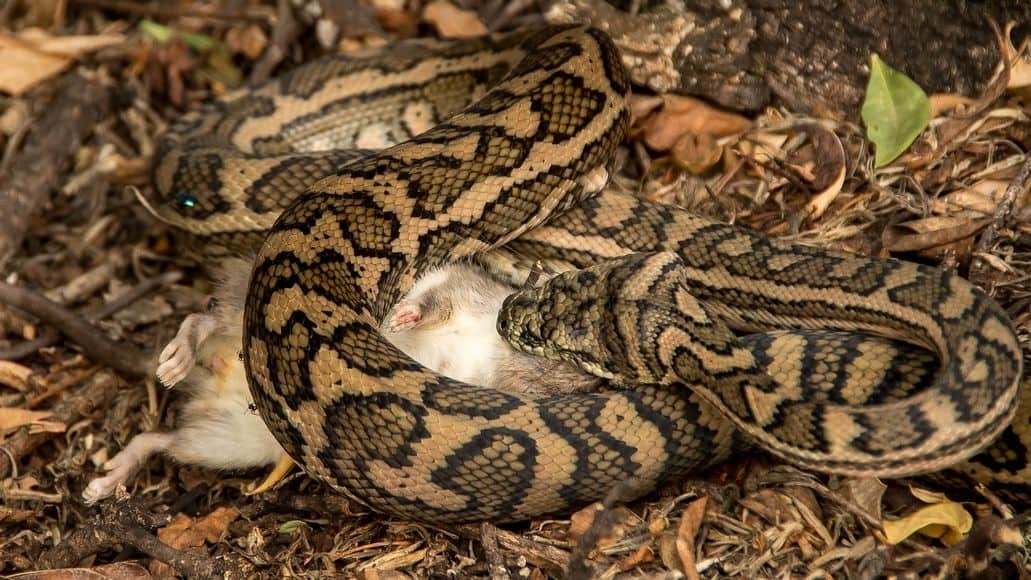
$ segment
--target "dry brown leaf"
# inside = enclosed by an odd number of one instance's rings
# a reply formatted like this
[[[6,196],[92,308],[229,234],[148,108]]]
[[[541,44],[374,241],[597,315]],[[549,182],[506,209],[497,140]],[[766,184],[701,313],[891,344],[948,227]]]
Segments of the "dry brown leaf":
[[[178,514],[169,524],[158,531],[158,538],[171,546],[180,549],[204,546],[204,542],[213,543],[218,541],[226,532],[230,523],[239,517],[240,513],[236,508],[228,507],[221,507],[198,519],[192,518],[184,514]]]
[[[791,498],[794,508],[800,516],[802,521],[809,529],[813,530],[825,547],[834,546],[834,540],[831,533],[822,522],[823,512],[814,492],[808,488],[791,486],[784,489],[784,494]],[[811,560],[816,554],[811,542],[807,535],[800,535],[797,540],[805,560]]]
[[[0,34],[0,92],[5,92],[15,96],[23,94],[38,84],[58,74],[71,63],[72,59],[66,57],[47,54],[37,50],[29,44],[15,38]]]
[[[668,528],[669,522],[664,515],[656,515],[648,524],[647,528],[650,536],[654,538],[656,537]]]
[[[247,58],[251,60],[255,60],[260,57],[268,43],[268,38],[263,29],[255,23],[242,28],[233,27],[227,31],[225,39],[226,44],[231,52],[242,54]]]
[[[658,109],[663,103],[663,97],[659,95],[649,95],[631,94],[628,99],[631,118],[631,125],[636,126],[639,120],[643,119]]]
[[[40,83],[59,74],[78,56],[104,48],[125,42],[125,36],[117,34],[53,36],[41,29],[31,28],[20,32],[17,37],[0,34],[0,91],[19,96]]]
[[[572,514],[570,519],[569,538],[572,545],[577,545],[588,531],[593,527],[601,525],[604,529],[594,530],[601,533],[596,540],[592,550],[606,547],[622,539],[628,527],[628,521],[634,516],[627,508],[620,506],[608,511],[605,515],[606,520],[602,522],[597,521],[598,517],[606,511],[600,502],[596,502]]]
[[[952,214],[959,210],[967,210],[984,215],[993,215],[997,208],[998,201],[1003,195],[1008,185],[1004,180],[986,179],[977,182],[971,187],[951,192],[939,198],[932,200],[931,208],[935,213],[944,214]]]
[[[909,492],[917,499],[925,503],[934,504],[948,502],[948,498],[944,493],[910,485],[908,488]]]
[[[788,164],[797,170],[802,177],[808,181],[817,192],[807,204],[805,210],[814,219],[821,217],[840,192],[845,180],[846,170],[846,158],[844,148],[839,138],[831,131],[817,124],[810,124],[799,127],[799,131],[807,136],[808,140],[806,144],[791,152],[787,160]]]
[[[675,533],[671,530],[667,530],[658,538],[659,552],[660,559],[664,567],[670,570],[681,570],[682,563],[677,552],[677,539]]]
[[[748,134],[746,138],[741,139],[735,146],[742,156],[752,159],[758,164],[764,164],[776,159],[782,158],[784,154],[783,149],[788,139],[787,134],[774,132],[756,132]]]
[[[408,580],[414,577],[413,576],[402,571],[396,570],[386,570],[366,569],[358,572],[357,577],[361,580]]]
[[[789,486],[782,489],[782,493],[791,499],[795,506],[804,506],[811,511],[813,515],[819,518],[823,518],[823,512],[815,493],[809,488],[798,486]]]
[[[22,490],[31,490],[35,488],[39,485],[39,480],[32,475],[26,475],[21,477],[16,480],[16,488]]]
[[[240,513],[236,508],[228,507],[221,507],[200,518],[193,518],[185,514],[177,514],[169,524],[157,531],[157,538],[174,548],[195,551],[204,546],[205,542],[210,543],[216,542],[227,532],[229,524],[239,517]],[[164,577],[172,575],[171,569],[164,563],[155,561],[150,564],[150,572],[158,577]]]
[[[387,31],[393,32],[403,37],[411,36],[415,34],[419,24],[419,15],[408,9],[405,0],[371,0],[371,5],[375,12],[376,18],[381,27]]]
[[[643,140],[648,147],[656,151],[669,151],[681,137],[687,134],[707,134],[716,138],[723,137],[740,133],[751,127],[751,122],[742,116],[720,110],[694,98],[677,95],[664,95],[662,108],[642,121],[641,130]]]
[[[149,74],[156,87],[163,87],[171,102],[177,105],[184,105],[186,76],[197,64],[190,48],[180,37],[176,36],[170,41],[160,45],[155,49],[154,57],[147,62]]]
[[[845,479],[843,486],[843,495],[853,503],[875,519],[881,519],[881,508],[883,496],[888,487],[875,477],[856,477]]]
[[[647,544],[641,546],[633,553],[619,563],[619,570],[626,571],[645,563],[650,562],[654,559],[654,552],[651,546]]]
[[[1008,264],[1005,260],[1000,257],[990,253],[984,252],[974,252],[973,255],[985,261],[990,266],[997,271],[1011,274],[1015,273],[1014,268]]]
[[[17,509],[6,506],[0,505],[0,524],[11,525],[20,523],[29,520],[36,516],[36,511],[33,509]]]
[[[593,523],[598,512],[604,509],[600,502],[594,502],[571,515],[568,533],[571,544],[576,545]]]
[[[20,392],[24,392],[28,387],[28,379],[32,373],[32,369],[11,361],[0,361],[0,385],[5,385],[14,389]]]
[[[127,38],[121,34],[107,34],[54,36],[39,28],[27,28],[18,33],[18,39],[23,41],[32,46],[35,50],[52,55],[74,58],[105,48],[124,43]]]
[[[762,489],[741,499],[740,504],[748,510],[771,524],[776,524],[789,521],[801,521],[801,516],[795,508],[787,501],[783,495],[771,489]],[[744,518],[745,523],[751,523],[749,518]]]
[[[973,220],[961,217],[947,216],[934,216],[887,227],[883,232],[882,239],[885,247],[892,252],[912,252],[944,245],[971,237],[994,220],[989,217]]]
[[[53,414],[48,411],[37,411],[25,409],[4,407],[0,409],[0,432],[3,432],[14,429],[40,421],[49,417]]]
[[[1010,60],[1010,73],[1007,88],[1014,91],[1018,91],[1031,87],[1031,39],[1025,38],[1019,48],[1013,46],[1011,33],[1016,23],[1010,22],[1006,27],[1004,36],[1005,40],[1004,49],[1007,54],[1003,57]]]
[[[435,0],[424,7],[422,19],[432,25],[443,38],[468,38],[484,36],[489,32],[475,11],[459,9],[445,0]]]
[[[694,555],[695,551],[695,538],[704,519],[708,498],[704,496],[697,499],[687,506],[682,513],[681,520],[677,530],[676,545],[677,552],[682,566],[682,571],[689,580],[700,580]]]
[[[422,542],[413,542],[405,546],[387,552],[361,563],[357,568],[357,572],[374,571],[382,574],[404,568],[409,568],[424,560],[428,550],[424,547]]]
[[[11,99],[5,110],[0,116],[0,133],[9,137],[15,134],[24,128],[28,122],[30,114],[28,104],[24,99],[15,100]]]
[[[139,580],[154,578],[144,567],[135,562],[118,562],[110,564],[101,565],[90,568],[71,568],[35,571],[6,576],[7,579],[28,580]]]
[[[714,138],[706,133],[696,134],[689,133],[682,136],[671,149],[671,157],[676,165],[695,175],[700,175],[707,172],[720,161],[723,151],[723,147],[719,146]]]

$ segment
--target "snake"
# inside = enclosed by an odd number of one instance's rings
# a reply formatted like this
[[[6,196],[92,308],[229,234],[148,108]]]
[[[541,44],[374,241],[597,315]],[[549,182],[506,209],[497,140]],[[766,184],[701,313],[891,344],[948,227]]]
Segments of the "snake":
[[[259,85],[231,92],[177,119],[158,142],[153,172],[155,213],[213,248],[257,253],[247,295],[242,353],[255,406],[276,439],[307,474],[363,505],[389,515],[435,523],[520,520],[565,511],[598,499],[632,475],[643,492],[725,460],[746,439],[793,463],[827,472],[892,477],[951,468],[1022,494],[1029,480],[1030,402],[1021,387],[1022,355],[1013,326],[1002,307],[954,272],[896,260],[874,259],[792,244],[605,187],[608,165],[627,132],[629,80],[610,38],[590,26],[548,26],[473,39],[405,41],[356,53],[328,55]],[[446,263],[474,259],[497,271],[519,271],[525,261],[544,260],[587,272],[636,254],[675,257],[676,271],[664,282],[640,261],[627,273],[669,291],[672,304],[701,334],[679,332],[663,358],[691,357],[690,373],[675,381],[630,380],[598,393],[531,397],[465,384],[433,372],[405,356],[378,332],[384,315],[422,273]],[[941,367],[927,375],[928,360],[902,352],[910,375],[930,378],[879,383],[853,365],[892,369],[887,345],[899,339],[935,353]],[[584,311],[590,324],[623,319],[630,312],[609,294]],[[623,347],[634,356],[649,356],[641,341],[654,339],[661,353],[669,332],[647,324]],[[885,338],[883,342],[848,338],[863,334]]]

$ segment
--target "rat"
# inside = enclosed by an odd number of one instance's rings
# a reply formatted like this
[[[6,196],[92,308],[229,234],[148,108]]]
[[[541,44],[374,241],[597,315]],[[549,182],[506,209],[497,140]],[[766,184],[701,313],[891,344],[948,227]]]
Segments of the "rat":
[[[180,463],[198,465],[215,469],[243,469],[275,464],[277,469],[251,494],[267,489],[288,473],[291,462],[253,407],[240,351],[242,346],[243,309],[252,261],[232,259],[222,263],[223,274],[208,312],[191,314],[182,323],[176,335],[158,356],[157,378],[168,388],[183,384],[189,396],[177,416],[177,428],[169,432],[147,432],[136,435],[118,454],[103,465],[107,475],[93,479],[82,493],[87,503],[93,503],[110,495],[133,476],[153,454],[165,453]]]
[[[289,472],[292,463],[253,407],[242,360],[243,311],[252,263],[241,258],[223,261],[222,274],[209,312],[187,315],[177,333],[159,355],[156,376],[169,389],[183,383],[188,389],[188,398],[180,412],[175,431],[139,433],[103,467],[107,474],[90,481],[82,496],[90,504],[112,495],[117,487],[130,479],[152,455],[163,452],[179,462],[217,469],[244,469],[276,464],[274,471],[251,494],[269,489]],[[430,271],[419,278],[408,293],[390,311],[381,326],[384,336],[415,360],[437,372],[468,383],[515,393],[550,395],[595,391],[603,382],[570,363],[554,361],[516,351],[496,332],[496,320],[504,299],[516,289],[493,279],[483,268],[469,264],[450,264]]]

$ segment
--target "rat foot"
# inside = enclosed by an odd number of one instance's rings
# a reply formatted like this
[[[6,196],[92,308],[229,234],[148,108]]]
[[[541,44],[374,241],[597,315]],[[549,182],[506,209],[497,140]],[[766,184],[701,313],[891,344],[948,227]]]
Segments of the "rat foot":
[[[182,323],[175,337],[168,344],[159,355],[159,364],[156,374],[160,382],[167,387],[172,387],[184,379],[194,367],[198,345],[211,335],[217,327],[218,320],[215,315],[207,313],[195,313],[187,316]]]
[[[406,330],[414,328],[422,323],[422,309],[419,303],[407,300],[402,300],[391,310],[383,324],[383,329],[388,332],[397,333]]]
[[[174,435],[170,433],[162,433],[150,432],[140,434],[134,437],[124,449],[104,464],[103,469],[109,473],[102,477],[93,479],[82,493],[83,498],[87,504],[92,504],[111,495],[119,485],[123,485],[144,463],[150,456],[158,452],[166,450],[174,440]]]

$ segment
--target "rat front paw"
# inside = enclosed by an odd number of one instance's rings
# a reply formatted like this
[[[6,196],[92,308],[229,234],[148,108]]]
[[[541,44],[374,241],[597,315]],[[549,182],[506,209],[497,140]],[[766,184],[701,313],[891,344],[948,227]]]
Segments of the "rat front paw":
[[[393,308],[384,321],[383,326],[383,330],[387,332],[396,333],[414,328],[422,322],[422,314],[421,307],[418,303],[406,300],[402,300]]]

